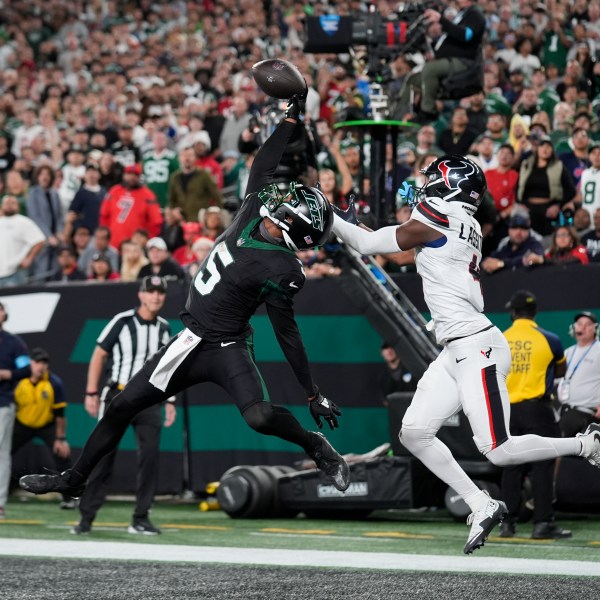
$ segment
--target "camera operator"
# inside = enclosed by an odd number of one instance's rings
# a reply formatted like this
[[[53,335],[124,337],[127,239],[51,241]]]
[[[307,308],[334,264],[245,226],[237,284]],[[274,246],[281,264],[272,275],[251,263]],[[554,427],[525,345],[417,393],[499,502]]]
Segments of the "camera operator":
[[[415,74],[408,79],[402,91],[401,98],[403,106],[409,107],[411,87],[420,90],[420,110],[411,120],[420,124],[428,123],[436,119],[435,101],[442,81],[450,74],[454,75],[465,72],[476,65],[476,60],[481,51],[481,44],[485,29],[485,18],[472,0],[456,0],[459,11],[452,19],[448,19],[436,10],[429,8],[424,12],[424,17],[429,26],[441,26],[441,34],[433,45],[434,59],[426,62],[421,72]]]

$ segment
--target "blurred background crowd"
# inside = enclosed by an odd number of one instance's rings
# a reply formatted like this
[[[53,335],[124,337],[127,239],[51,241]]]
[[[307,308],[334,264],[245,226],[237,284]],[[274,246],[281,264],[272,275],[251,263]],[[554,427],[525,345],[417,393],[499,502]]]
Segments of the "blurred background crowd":
[[[253,155],[283,108],[262,93],[252,78],[251,65],[266,58],[285,58],[300,68],[309,86],[305,123],[316,159],[321,186],[330,201],[344,208],[351,193],[358,199],[363,220],[369,221],[369,142],[349,127],[335,128],[340,122],[369,115],[365,69],[348,55],[304,54],[304,17],[334,12],[344,16],[368,11],[367,3],[356,0],[329,2],[283,0],[155,1],[118,2],[111,0],[15,0],[0,2],[0,286],[49,281],[98,280],[132,280],[151,274],[181,279],[193,276],[217,236],[227,227],[242,199]],[[477,4],[487,21],[483,91],[457,101],[437,101],[437,120],[421,127],[403,127],[394,153],[389,142],[385,168],[396,185],[423,183],[419,170],[440,154],[453,152],[473,156],[486,172],[490,191],[477,216],[484,234],[484,272],[516,268],[537,268],[544,264],[587,264],[600,258],[600,1],[483,0]],[[392,55],[388,90],[391,102],[407,76],[429,59],[426,52]],[[309,277],[338,275],[334,244],[301,255]],[[391,185],[384,189],[393,201],[386,223],[405,222],[411,213]],[[394,18],[395,4],[382,0],[373,4],[385,18]],[[443,2],[441,9],[453,10],[452,2]],[[302,161],[303,147],[292,160]]]

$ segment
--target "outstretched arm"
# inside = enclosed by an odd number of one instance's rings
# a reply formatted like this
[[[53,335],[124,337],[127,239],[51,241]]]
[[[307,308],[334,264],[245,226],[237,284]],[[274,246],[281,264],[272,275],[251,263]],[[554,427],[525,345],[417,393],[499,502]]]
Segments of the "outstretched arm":
[[[387,226],[375,231],[369,231],[346,222],[336,214],[334,218],[333,232],[346,243],[359,252],[366,255],[375,254],[389,254],[411,249],[423,244],[439,239],[443,234],[419,221],[412,219],[399,226]]]
[[[277,168],[286,147],[295,130],[298,121],[294,119],[287,118],[282,121],[271,135],[260,148],[252,164],[246,191],[246,195],[259,191],[269,183]]]

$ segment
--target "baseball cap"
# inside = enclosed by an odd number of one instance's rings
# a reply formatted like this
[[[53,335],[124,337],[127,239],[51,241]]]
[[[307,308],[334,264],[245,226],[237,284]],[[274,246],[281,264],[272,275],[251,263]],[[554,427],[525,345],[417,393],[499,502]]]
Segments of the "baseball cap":
[[[589,318],[592,322],[597,324],[598,320],[597,316],[593,313],[589,311],[579,311],[574,317],[573,322],[577,322],[581,317],[585,317]]]
[[[146,249],[155,248],[157,248],[163,250],[168,250],[167,245],[164,239],[159,237],[154,237],[150,239],[149,239],[147,243],[146,244]]]
[[[530,229],[531,225],[529,218],[523,215],[515,215],[510,218],[508,225],[509,228],[521,228]]]
[[[95,253],[92,257],[92,262],[101,261],[103,261],[110,265],[110,261],[107,255],[103,253]]]
[[[125,167],[124,172],[125,174],[129,174],[142,175],[142,169],[140,165],[136,164],[132,165],[129,165]]]
[[[38,361],[49,362],[49,355],[47,351],[42,348],[38,347],[31,350],[30,355],[30,360]]]
[[[143,278],[141,282],[139,292],[149,292],[157,290],[161,292],[166,293],[167,289],[167,284],[166,280],[162,277],[156,275],[152,276],[147,276]]]
[[[537,300],[535,295],[531,292],[527,290],[517,290],[511,297],[509,301],[504,308],[518,310],[528,308],[537,309]]]

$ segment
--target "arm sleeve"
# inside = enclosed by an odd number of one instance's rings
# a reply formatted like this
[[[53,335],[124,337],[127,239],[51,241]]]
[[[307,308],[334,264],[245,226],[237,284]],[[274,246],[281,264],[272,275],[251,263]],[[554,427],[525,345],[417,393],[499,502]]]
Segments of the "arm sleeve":
[[[368,231],[357,226],[347,223],[337,215],[334,215],[333,233],[357,251],[364,255],[392,253],[401,251],[396,236],[397,226],[387,226],[375,231]]]
[[[274,304],[268,303],[266,305],[268,315],[273,327],[278,342],[286,358],[293,370],[297,379],[304,389],[308,398],[313,394],[314,385],[310,371],[307,356],[295,318],[291,303],[286,305],[283,303]]]
[[[66,402],[63,382],[59,377],[51,373],[50,376],[50,381],[54,390],[54,399],[53,412],[56,417],[64,417]]]
[[[96,342],[103,350],[110,353],[114,345],[117,343],[119,335],[124,325],[124,320],[119,315],[110,321],[102,331]]]
[[[293,123],[283,120],[261,147],[256,156],[252,165],[245,195],[260,191],[271,179],[280,161],[286,146],[297,125]]]
[[[485,20],[483,16],[476,8],[472,8],[462,21],[458,25],[443,17],[440,20],[442,29],[448,36],[457,42],[470,45],[478,45],[481,41],[485,28]]]
[[[31,374],[29,353],[26,345],[21,338],[15,336],[14,361],[14,367],[11,372],[12,372],[12,381],[19,381],[30,376]]]

